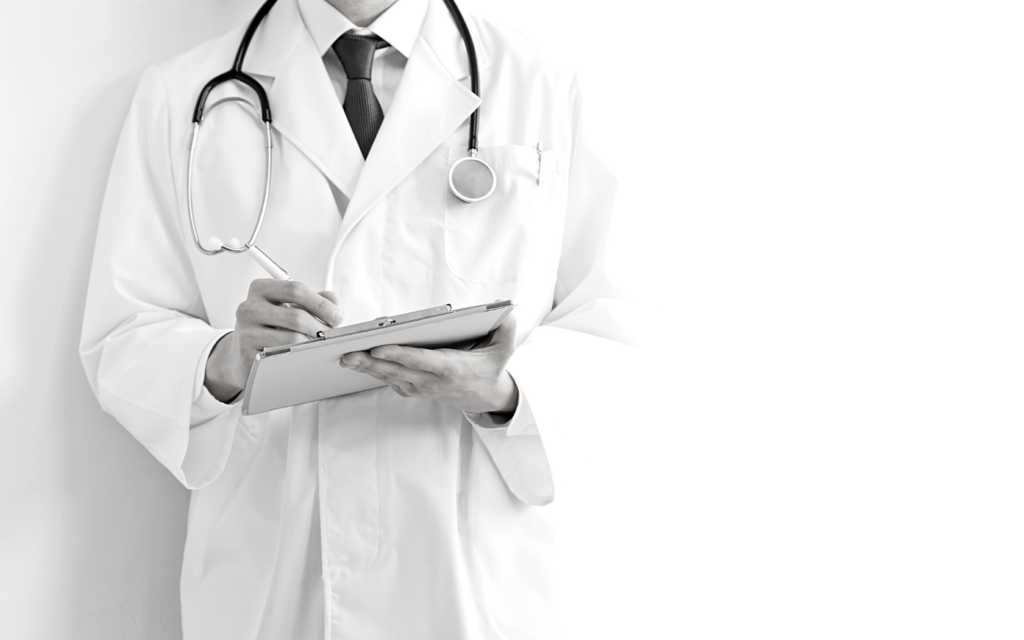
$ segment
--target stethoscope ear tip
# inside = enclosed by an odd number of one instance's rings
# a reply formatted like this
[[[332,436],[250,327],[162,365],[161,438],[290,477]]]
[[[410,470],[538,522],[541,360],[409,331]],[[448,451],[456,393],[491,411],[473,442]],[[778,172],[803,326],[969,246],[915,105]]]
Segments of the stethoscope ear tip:
[[[217,251],[221,250],[224,246],[223,242],[219,238],[215,236],[209,236],[208,242],[211,246],[211,251]]]

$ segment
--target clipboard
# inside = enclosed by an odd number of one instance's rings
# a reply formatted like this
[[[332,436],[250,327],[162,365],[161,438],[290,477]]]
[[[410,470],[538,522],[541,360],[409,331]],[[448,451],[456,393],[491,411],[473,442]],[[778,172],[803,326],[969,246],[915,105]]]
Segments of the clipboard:
[[[458,309],[447,304],[392,317],[382,317],[371,321],[324,331],[315,339],[285,347],[265,349],[257,355],[249,374],[242,402],[242,415],[253,415],[277,409],[386,386],[383,382],[368,375],[339,366],[341,357],[350,352],[365,351],[378,346],[393,344],[413,347],[470,349],[498,327],[516,305],[509,299]]]

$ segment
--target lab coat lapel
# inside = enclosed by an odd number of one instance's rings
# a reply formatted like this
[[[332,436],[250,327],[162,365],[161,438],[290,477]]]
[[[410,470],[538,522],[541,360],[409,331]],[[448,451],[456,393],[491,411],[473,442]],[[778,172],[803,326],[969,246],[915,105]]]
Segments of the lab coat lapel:
[[[274,128],[299,149],[339,189],[351,198],[355,191],[364,161],[341,104],[328,76],[324,63],[303,23],[295,0],[281,0],[267,17],[263,41],[254,39],[250,55],[251,72],[275,77],[269,93]]]
[[[441,2],[432,1],[425,19],[422,32],[411,53],[393,100],[364,165],[354,194],[351,199],[337,240],[336,251],[347,236],[385,194],[394,188],[465,121],[481,102],[460,80],[469,76],[460,36]],[[486,68],[486,58],[481,51],[477,53],[480,69]]]

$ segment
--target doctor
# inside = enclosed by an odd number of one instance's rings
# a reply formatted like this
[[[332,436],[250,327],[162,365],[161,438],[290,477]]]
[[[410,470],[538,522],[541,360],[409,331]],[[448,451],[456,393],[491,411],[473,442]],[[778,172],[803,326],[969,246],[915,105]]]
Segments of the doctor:
[[[186,184],[194,100],[207,81],[230,67],[246,25],[146,71],[140,81],[115,154],[100,221],[80,349],[89,381],[101,404],[192,492],[181,580],[184,640],[554,638],[558,632],[552,590],[552,531],[542,507],[554,498],[555,451],[572,451],[572,440],[586,437],[587,425],[571,419],[572,409],[595,399],[566,389],[584,389],[623,337],[614,319],[614,292],[601,267],[615,182],[588,150],[580,131],[580,98],[574,74],[540,57],[530,43],[483,20],[468,18],[479,64],[481,99],[470,90],[466,49],[442,0],[278,0],[255,33],[243,67],[266,89],[272,109],[274,175],[259,246],[292,274],[293,282],[275,281],[243,254],[200,254],[190,236]],[[503,324],[489,344],[467,353],[391,346],[345,357],[344,365],[386,381],[388,387],[253,416],[242,416],[237,399],[254,356],[261,348],[303,340],[327,323],[346,324],[446,303],[464,307],[501,298],[517,301],[516,319]],[[247,237],[261,202],[264,152],[260,121],[237,102],[227,101],[208,111],[195,160],[194,206],[204,235]],[[466,152],[470,114],[480,108],[479,156],[493,166],[498,183],[490,199],[466,204],[448,191],[448,168]],[[209,98],[256,98],[244,84],[227,82]]]

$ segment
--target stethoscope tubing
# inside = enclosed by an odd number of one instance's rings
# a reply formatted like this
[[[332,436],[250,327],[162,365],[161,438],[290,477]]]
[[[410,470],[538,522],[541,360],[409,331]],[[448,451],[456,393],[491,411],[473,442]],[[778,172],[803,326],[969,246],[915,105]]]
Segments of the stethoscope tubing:
[[[480,96],[478,64],[474,42],[463,15],[453,0],[443,0],[450,13],[463,41],[467,54],[470,76],[471,91],[478,97]],[[468,150],[474,158],[477,154],[477,136],[479,117],[479,106],[470,116]]]
[[[193,115],[193,123],[202,121],[206,101],[209,94],[219,84],[233,80],[242,82],[251,88],[257,94],[260,104],[262,120],[266,123],[272,122],[272,114],[267,96],[265,91],[260,83],[244,72],[242,68],[246,54],[257,29],[276,2],[276,0],[266,0],[251,20],[243,36],[230,70],[211,79],[203,88],[198,99]]]
[[[211,79],[201,90],[193,114],[193,129],[189,149],[189,161],[187,173],[187,202],[190,227],[194,242],[201,253],[212,256],[226,251],[232,253],[247,253],[251,251],[253,259],[277,279],[289,279],[287,273],[264,253],[255,244],[263,224],[269,200],[273,161],[273,149],[271,129],[272,113],[266,91],[259,82],[242,70],[245,57],[252,40],[259,26],[275,4],[277,0],[266,0],[249,23],[235,56],[231,69]],[[219,243],[220,247],[209,249],[203,246],[198,234],[193,198],[194,164],[200,129],[203,122],[207,99],[214,88],[228,81],[238,81],[250,87],[256,95],[260,105],[259,116],[263,122],[266,139],[266,172],[263,198],[256,224],[248,241],[240,246]],[[455,163],[449,171],[449,185],[455,196],[466,202],[475,202],[490,196],[494,189],[496,182],[493,169],[485,162],[478,158],[477,137],[479,122],[479,106],[470,114],[468,148],[470,156]],[[457,188],[453,180],[455,168],[464,160],[479,162],[491,173],[491,188],[481,197],[468,197]],[[478,62],[472,37],[463,15],[453,0],[443,0],[464,43],[468,59],[471,91],[480,98]],[[236,100],[249,105],[248,101],[234,96],[216,101],[211,107],[226,101]]]
[[[204,247],[200,240],[196,223],[193,195],[194,165],[194,158],[198,143],[201,122],[194,122],[192,135],[189,148],[189,161],[187,175],[187,202],[190,226],[193,238],[200,251],[206,255],[217,255],[225,251],[236,253],[243,253],[254,247],[264,221],[269,201],[270,189],[273,167],[273,147],[270,121],[264,121],[266,162],[265,183],[262,201],[256,224],[248,241],[240,247],[233,247],[223,244],[219,248],[211,250]],[[246,100],[236,97],[228,97],[214,103],[214,107],[222,102],[237,101],[249,106]]]

